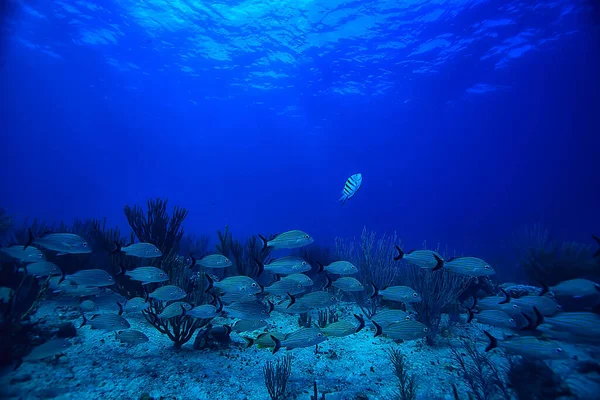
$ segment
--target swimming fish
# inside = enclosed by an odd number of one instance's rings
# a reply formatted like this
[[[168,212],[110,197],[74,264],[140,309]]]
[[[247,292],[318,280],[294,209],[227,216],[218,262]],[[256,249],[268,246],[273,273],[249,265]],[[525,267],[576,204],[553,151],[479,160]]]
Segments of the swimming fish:
[[[128,329],[129,330],[124,330],[116,332],[115,335],[116,339],[123,343],[127,344],[131,346],[135,346],[139,344],[145,343],[149,341],[149,338],[145,334],[141,332],[136,330]]]
[[[314,309],[325,308],[336,304],[339,300],[333,295],[325,291],[315,291],[305,295],[301,297],[296,300],[295,296],[288,295],[292,301],[288,307],[292,305],[296,301],[299,307],[305,307],[309,309]]]
[[[519,298],[511,300],[511,304],[515,304],[527,313],[533,314],[534,310],[534,307],[538,309],[543,316],[552,316],[561,311],[562,311],[562,307],[556,302],[556,300],[548,296],[539,296],[527,295]]]
[[[96,303],[90,300],[84,300],[79,305],[82,312],[90,312],[97,311],[98,309],[98,307]]]
[[[251,303],[233,303],[224,307],[223,308],[229,318],[236,318],[250,320],[259,320],[268,318],[272,309],[272,303],[265,304],[259,301]]]
[[[32,275],[38,278],[43,277],[54,275],[62,275],[62,272],[58,266],[54,263],[45,261],[37,262],[28,264],[24,268],[27,274]]]
[[[276,295],[284,295],[288,293],[295,295],[303,293],[306,289],[301,283],[295,280],[286,279],[282,279],[273,283],[269,286],[264,288],[264,292],[269,294]]]
[[[106,331],[124,330],[130,328],[130,323],[121,316],[117,314],[111,313],[105,314],[95,314],[88,320],[83,313],[82,315],[83,321],[80,328],[86,325],[90,325],[94,329],[98,329]]]
[[[372,321],[376,329],[375,337],[376,337],[382,334],[394,340],[413,340],[425,337],[429,334],[429,329],[423,324],[415,320],[410,319],[390,324],[384,329],[375,322]]]
[[[469,318],[468,322],[474,319],[479,323],[486,324],[491,326],[507,328],[513,329],[517,329],[518,325],[514,318],[510,317],[509,315],[502,311],[498,310],[483,310],[476,314],[469,310]]]
[[[132,280],[141,281],[143,286],[150,283],[157,283],[167,281],[169,280],[167,273],[160,269],[155,267],[149,266],[142,266],[134,269],[130,271],[126,271],[125,275],[130,277]]]
[[[10,257],[26,263],[33,263],[46,260],[46,259],[43,253],[37,248],[32,246],[25,248],[26,246],[14,245],[9,247],[4,247],[0,249],[0,252],[7,254]]]
[[[354,313],[354,317],[358,320],[358,325],[356,325],[344,320],[331,323],[320,329],[326,336],[341,337],[348,336],[352,334],[357,333],[364,328],[365,324],[364,318]]]
[[[453,258],[447,261],[443,264],[445,268],[453,272],[473,277],[487,276],[495,274],[495,270],[490,265],[480,258],[472,257],[456,257],[458,258]]]
[[[81,270],[71,275],[67,275],[65,279],[85,287],[101,287],[113,285],[115,282],[114,278],[107,272],[101,269],[90,269],[86,270]]]
[[[334,274],[343,275],[348,275],[357,273],[358,269],[351,263],[347,261],[337,261],[332,263],[327,266],[323,266],[321,263],[317,262],[319,268],[318,271],[320,273],[324,271]]]
[[[291,274],[282,278],[282,280],[293,280],[299,283],[304,287],[309,287],[313,285],[313,282],[311,278],[304,274],[300,273],[295,273],[297,274]]]
[[[24,361],[32,361],[39,360],[57,355],[62,353],[66,350],[71,347],[71,343],[66,340],[62,339],[52,339],[39,346],[35,347],[31,352],[22,359]]]
[[[212,254],[204,257],[196,263],[201,266],[207,268],[226,268],[233,265],[230,259],[220,254]]]
[[[555,342],[547,340],[541,340],[533,336],[516,336],[506,340],[499,341],[487,331],[483,331],[490,341],[485,350],[486,352],[498,347],[502,348],[506,351],[510,353],[537,359],[565,359],[570,357],[565,353],[564,349]]]
[[[148,297],[161,301],[173,301],[182,299],[186,297],[187,293],[182,289],[176,286],[172,285],[167,285],[156,289],[156,290],[149,294]]]
[[[387,309],[389,310],[378,311],[375,315],[371,317],[371,320],[379,325],[384,329],[388,327],[390,324],[407,320],[413,319],[410,314],[405,311],[393,309]]]
[[[241,293],[252,294],[260,293],[263,291],[263,287],[250,277],[244,276],[234,276],[225,278],[218,282],[213,280],[207,273],[206,276],[208,283],[207,287],[205,291],[207,292],[214,287],[226,293],[241,292]]]
[[[586,296],[591,296],[600,295],[600,284],[586,279],[578,278],[574,279],[563,281],[554,286],[550,287],[544,285],[541,295],[545,295],[548,291],[552,291],[557,296],[568,296],[576,298],[580,298]]]
[[[220,298],[223,303],[228,304],[235,302],[253,302],[257,300],[257,296],[253,293],[236,292],[224,293]]]
[[[314,240],[311,236],[304,232],[299,230],[293,230],[278,235],[273,239],[269,240],[259,235],[260,238],[263,242],[263,249],[270,247],[277,249],[291,249],[303,247],[308,245],[314,242]]]
[[[159,319],[167,319],[179,316],[188,311],[192,309],[191,305],[185,302],[173,302],[164,308],[162,312],[158,316]]]
[[[266,332],[259,335],[254,339],[246,337],[241,336],[246,342],[245,348],[247,348],[255,344],[256,344],[258,348],[270,348],[275,347],[275,342],[273,338],[280,340],[280,341],[285,338],[285,334],[278,332]]]
[[[444,265],[444,261],[439,253],[429,250],[412,250],[405,254],[397,244],[395,247],[398,253],[398,255],[394,257],[394,260],[398,261],[403,259],[412,264],[420,268],[427,269],[431,269],[434,271],[441,269]]]
[[[362,174],[358,173],[349,177],[346,182],[340,198],[338,200],[342,206],[357,193],[360,188],[362,184]]]
[[[301,258],[293,256],[288,256],[273,260],[268,264],[262,266],[263,270],[270,273],[275,274],[285,275],[304,272],[308,271],[312,268],[306,261]],[[260,260],[255,261],[260,265]]]
[[[330,278],[327,275],[327,283],[324,288],[325,289],[331,286],[335,287],[343,291],[350,292],[356,292],[363,291],[364,287],[357,279],[350,277],[343,277],[336,280],[332,282]]]
[[[405,286],[390,286],[385,289],[381,290],[378,289],[372,281],[371,285],[373,289],[373,293],[370,298],[374,298],[380,296],[387,300],[398,301],[408,303],[420,302],[422,299],[420,295],[413,289],[409,287]]]
[[[235,322],[232,326],[232,330],[237,333],[257,330],[267,326],[267,322],[263,319],[259,320],[243,320],[243,319]]]
[[[150,305],[144,298],[139,297],[135,297],[135,298],[130,299],[125,303],[124,310],[126,312],[140,312],[147,309]]]
[[[75,234],[67,233],[51,233],[39,238],[34,238],[31,229],[29,229],[29,239],[25,247],[26,249],[30,244],[35,244],[47,249],[58,252],[57,255],[74,254],[84,254],[91,253],[92,250],[88,243],[81,237]]]
[[[547,324],[560,331],[567,332],[581,336],[591,336],[600,337],[600,315],[589,312],[563,312],[551,317],[544,318],[543,323]]]
[[[274,355],[281,347],[291,350],[297,348],[311,347],[320,343],[328,339],[319,328],[313,327],[310,328],[302,328],[294,332],[285,335],[284,339],[279,339],[273,335],[271,335],[271,339],[275,342],[273,353]]]
[[[154,245],[150,243],[137,243],[124,247],[122,247],[119,243],[115,241],[116,248],[113,250],[113,254],[116,254],[120,252],[124,252],[127,255],[140,258],[153,258],[162,256],[162,252]]]
[[[194,318],[209,319],[214,318],[221,315],[223,308],[223,304],[217,296],[215,299],[215,304],[205,304],[197,306],[188,311],[187,315]]]

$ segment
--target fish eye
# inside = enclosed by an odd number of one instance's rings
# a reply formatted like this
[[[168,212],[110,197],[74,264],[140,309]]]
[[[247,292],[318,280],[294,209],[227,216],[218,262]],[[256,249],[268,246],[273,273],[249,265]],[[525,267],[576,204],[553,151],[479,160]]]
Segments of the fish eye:
[[[491,267],[489,265],[484,265],[486,266],[483,268],[488,269]]]
[[[306,266],[307,263],[304,261],[300,264],[303,266]]]
[[[558,353],[562,353],[563,351],[563,349],[559,347],[554,350]]]
[[[423,330],[423,332],[427,333],[429,330],[426,326]]]
[[[317,335],[318,337],[322,337],[324,335],[322,333],[318,333]]]
[[[311,237],[309,235],[305,235],[305,239],[309,239]]]
[[[158,252],[159,250],[160,249],[156,248],[155,247],[154,252]]]
[[[417,293],[413,293],[412,295],[415,299],[418,295]]]
[[[510,323],[514,323],[515,322],[513,318],[510,318],[509,321]]]
[[[512,308],[516,310],[518,309],[518,306],[517,305],[513,305]]]
[[[410,321],[411,319],[411,317],[407,315],[405,318],[406,321]]]
[[[252,287],[256,287],[258,285],[256,283],[252,283]]]
[[[112,276],[109,276],[108,279],[110,281],[114,280],[113,279]]]
[[[87,242],[84,242],[83,245],[83,247],[87,247],[88,246]]]
[[[42,254],[40,252],[37,256],[37,258],[41,259],[42,258]]]

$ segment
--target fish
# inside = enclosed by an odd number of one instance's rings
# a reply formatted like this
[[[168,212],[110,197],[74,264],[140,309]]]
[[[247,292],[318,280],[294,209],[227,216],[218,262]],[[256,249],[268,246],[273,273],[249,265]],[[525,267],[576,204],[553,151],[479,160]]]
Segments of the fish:
[[[316,309],[329,307],[333,305],[337,304],[338,300],[334,295],[325,291],[316,291],[307,294],[297,299],[298,307],[305,307],[309,309]],[[289,296],[293,302],[290,306],[296,301],[296,299],[293,295]]]
[[[542,323],[550,325],[554,329],[564,332],[568,332],[576,335],[585,337],[590,336],[600,337],[600,315],[590,312],[563,312],[551,317],[543,318]]]
[[[82,312],[90,312],[97,311],[98,309],[98,307],[96,303],[90,300],[83,300],[79,305]]]
[[[306,261],[301,258],[293,256],[288,256],[273,260],[268,264],[265,265],[260,262],[260,260],[255,260],[262,270],[263,269],[268,272],[273,274],[286,275],[298,273],[306,272],[311,270],[311,266]]]
[[[127,330],[123,330],[115,333],[115,338],[121,342],[130,345],[131,347],[148,342],[149,342],[149,338],[145,334],[141,332],[136,330],[129,329]]]
[[[289,302],[285,301],[275,305],[274,309],[281,313],[294,315],[296,314],[305,313],[311,311],[310,307],[306,305],[295,303],[295,298],[293,302]]]
[[[140,258],[154,258],[162,256],[162,252],[154,245],[150,243],[137,243],[124,247],[122,247],[119,243],[115,241],[116,248],[113,250],[113,254],[117,254],[123,252],[127,255]]]
[[[327,266],[323,266],[321,263],[317,262],[319,268],[318,271],[320,273],[324,271],[334,274],[343,275],[348,275],[357,273],[358,269],[351,263],[347,261],[337,261],[332,263]]]
[[[285,335],[284,339],[280,339],[271,334],[271,338],[275,343],[273,354],[275,354],[281,347],[291,350],[297,348],[301,348],[310,347],[323,342],[328,339],[319,328],[315,327],[310,328],[302,328],[294,332]]]
[[[532,314],[534,311],[534,306],[540,311],[543,316],[552,316],[561,311],[562,311],[562,307],[556,302],[556,300],[548,296],[539,296],[527,295],[510,301],[518,306],[527,313]]]
[[[207,292],[214,287],[226,293],[232,293],[237,292],[239,293],[254,294],[263,292],[263,287],[250,277],[244,276],[234,276],[225,278],[220,281],[215,281],[207,274],[205,274],[208,284],[205,291]]]
[[[32,275],[38,278],[56,275],[62,275],[61,269],[55,264],[51,262],[43,261],[39,261],[41,262],[36,262],[28,264],[24,268],[27,274]]]
[[[173,302],[164,308],[162,312],[158,316],[159,319],[167,319],[183,315],[183,314],[192,309],[191,305],[185,302]]]
[[[313,285],[313,282],[311,278],[304,274],[300,273],[295,273],[297,274],[291,274],[282,278],[282,280],[293,280],[299,283],[304,287],[309,287]]]
[[[365,324],[364,318],[356,314],[353,314],[358,321],[358,325],[353,324],[347,321],[339,321],[331,323],[320,329],[324,334],[328,336],[339,337],[343,337],[348,336],[352,334],[357,333],[364,328]]]
[[[456,273],[466,275],[472,277],[489,276],[495,274],[495,270],[490,265],[480,258],[472,257],[456,257],[444,262],[444,268]]]
[[[1,248],[0,252],[6,254],[10,257],[26,263],[33,263],[47,260],[42,251],[37,248],[32,246],[25,248],[25,246],[13,245],[13,246]]]
[[[307,289],[299,282],[294,280],[286,279],[282,279],[275,282],[269,286],[264,288],[264,293],[275,295],[284,295],[288,293],[295,295],[302,293]]]
[[[172,285],[167,285],[156,289],[156,290],[149,294],[148,297],[161,301],[171,301],[180,300],[186,297],[187,293],[182,289],[176,286]]]
[[[89,269],[87,270],[82,270],[78,271],[74,274],[65,276],[65,279],[85,287],[101,287],[113,285],[115,282],[114,278],[107,272],[101,269]]]
[[[133,269],[132,271],[127,271],[123,274],[136,281],[141,281],[143,286],[150,283],[157,283],[167,281],[169,280],[168,274],[161,269],[151,266],[144,266]]]
[[[22,359],[24,361],[32,361],[39,360],[57,355],[63,353],[73,345],[68,341],[63,339],[52,339],[39,346],[35,347],[31,352]]]
[[[223,294],[220,298],[223,303],[228,304],[235,302],[253,302],[258,300],[256,294],[252,293],[234,292],[230,292],[232,293],[227,293]]]
[[[526,311],[518,305],[513,302],[509,302],[510,298],[509,297],[507,302],[507,297],[501,296],[490,296],[485,298],[477,300],[476,305],[480,310],[498,310],[502,311],[506,313],[510,316],[514,318],[515,315],[520,315],[520,313]]]
[[[414,340],[425,337],[429,334],[429,329],[423,324],[415,320],[409,319],[411,320],[406,320],[389,324],[385,329],[385,330],[375,322],[372,321],[376,329],[375,337],[376,337],[382,334],[394,340]]]
[[[577,298],[588,296],[595,296],[600,294],[600,286],[598,283],[585,279],[577,278],[558,283],[556,286],[549,287],[543,284],[543,288],[541,294],[541,296],[551,291],[556,296],[561,296]]]
[[[95,314],[88,320],[83,313],[82,315],[83,321],[80,328],[86,325],[90,325],[94,329],[98,329],[106,331],[124,330],[130,328],[130,325],[127,320],[118,314],[110,313],[105,314]]]
[[[228,258],[220,254],[211,254],[213,255],[208,255],[196,262],[201,266],[207,268],[225,268],[229,267],[233,265],[232,261]]]
[[[74,254],[87,254],[92,252],[91,246],[81,237],[75,234],[69,233],[51,233],[39,238],[34,238],[31,229],[29,229],[29,239],[25,247],[26,249],[29,245],[34,244],[46,249],[58,252],[57,255]]]
[[[514,329],[518,328],[517,321],[504,312],[499,310],[483,310],[476,314],[469,310],[469,322],[473,319],[482,324],[486,324],[491,326]]]
[[[325,289],[331,286],[335,287],[343,291],[350,292],[359,292],[364,290],[364,286],[356,279],[351,277],[343,277],[336,280],[332,282],[330,278],[327,275],[327,283],[324,288]]]
[[[444,266],[444,262],[441,255],[435,251],[429,250],[412,250],[405,254],[397,244],[395,247],[398,253],[398,255],[394,257],[394,261],[404,260],[420,268],[426,269],[430,269],[436,271],[440,269]]]
[[[541,340],[533,336],[515,336],[509,339],[499,341],[487,331],[483,332],[489,338],[489,343],[485,350],[487,352],[495,348],[500,347],[509,353],[537,359],[565,359],[570,357],[556,342],[548,340]]]
[[[357,193],[360,188],[362,184],[362,173],[352,174],[347,180],[342,191],[341,197],[338,200],[342,206]]]
[[[235,322],[232,326],[232,330],[237,333],[257,330],[267,326],[266,320],[262,319],[260,320],[239,320]]]
[[[281,340],[285,338],[285,334],[278,332],[266,332],[259,335],[254,339],[246,337],[241,336],[246,342],[245,348],[247,348],[255,344],[256,344],[258,348],[271,348],[275,347],[275,342],[273,339],[273,337],[281,341]]]
[[[217,296],[215,299],[215,304],[205,304],[197,306],[188,311],[186,315],[193,317],[193,318],[208,319],[214,318],[220,316],[223,310],[223,304]]]
[[[371,320],[379,325],[384,329],[388,327],[390,324],[407,320],[413,319],[410,314],[405,311],[393,309],[378,311],[375,315],[371,317]]]
[[[268,240],[264,237],[260,235],[259,236],[263,243],[263,249],[270,247],[277,249],[291,249],[303,247],[308,245],[314,242],[314,240],[311,236],[304,232],[299,230],[293,230],[277,235],[274,239]]]
[[[372,281],[371,285],[373,289],[373,293],[371,296],[372,299],[380,295],[383,299],[408,303],[422,302],[421,296],[413,289],[409,287],[405,286],[390,286],[385,289],[381,290],[378,289]]]
[[[265,319],[269,317],[272,310],[272,303],[265,304],[259,301],[251,303],[232,303],[224,307],[223,308],[229,318],[236,318],[250,320],[258,320]]]
[[[150,303],[147,302],[144,298],[140,297],[136,297],[131,299],[130,299],[125,303],[124,310],[126,312],[140,312],[150,307]]]

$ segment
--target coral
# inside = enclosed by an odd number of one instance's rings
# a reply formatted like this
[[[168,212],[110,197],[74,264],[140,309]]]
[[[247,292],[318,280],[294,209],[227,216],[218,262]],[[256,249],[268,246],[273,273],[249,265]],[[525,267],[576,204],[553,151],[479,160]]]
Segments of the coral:
[[[318,382],[314,381],[313,388],[313,395],[311,395],[311,400],[325,400],[325,393],[321,393],[321,395],[319,398],[317,383]]]
[[[263,248],[262,243],[257,236],[250,237],[243,246],[238,240],[234,240],[228,226],[226,226],[223,232],[218,231],[219,243],[216,247],[217,252],[230,258],[236,271],[233,275],[243,275],[251,277],[257,277],[259,272],[259,266],[257,262],[263,263],[269,256],[271,252],[271,248]]]
[[[197,236],[190,234],[185,234],[182,238],[180,242],[180,254],[189,254],[193,255],[197,259],[201,258],[208,254],[208,248],[210,240],[208,236],[203,235]]]
[[[308,328],[312,326],[312,316],[308,313],[300,313],[298,320],[298,323],[300,327],[304,327]]]
[[[322,328],[329,324],[336,322],[339,320],[339,315],[335,312],[335,308],[331,307],[329,309],[321,310],[318,311],[318,326]]]
[[[541,289],[537,287],[528,285],[513,285],[504,288],[504,291],[509,294],[513,298],[517,298],[528,295],[538,295],[541,293]]]
[[[398,379],[398,392],[395,393],[396,400],[416,400],[418,385],[415,375],[408,372],[409,368],[406,362],[406,358],[399,349],[389,348],[388,354],[394,370],[394,373]]]
[[[267,361],[263,369],[264,373],[265,385],[272,400],[282,400],[284,397],[288,380],[291,373],[292,361],[292,355],[286,355],[275,362]]]

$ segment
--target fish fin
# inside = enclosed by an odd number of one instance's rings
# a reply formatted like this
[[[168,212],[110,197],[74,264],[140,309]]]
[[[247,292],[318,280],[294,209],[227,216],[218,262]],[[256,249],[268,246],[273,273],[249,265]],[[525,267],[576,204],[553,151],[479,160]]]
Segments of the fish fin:
[[[254,344],[254,339],[242,336],[242,339],[244,339],[246,343],[245,347],[244,348],[246,349],[250,347]]]
[[[522,312],[521,313],[521,314],[525,319],[527,321],[527,325],[519,329],[522,331],[531,330],[533,330],[533,326],[534,324],[532,318],[529,317],[526,313]]]
[[[371,282],[370,282],[373,289],[373,294],[369,297],[372,299],[379,295],[379,291],[377,287],[376,286],[372,280]]]
[[[121,276],[125,274],[125,270],[124,265],[122,259],[119,264],[119,270],[116,274],[115,276]]]
[[[472,319],[473,321],[474,315],[473,310],[471,309],[466,310],[468,311],[468,316],[467,323],[471,323]]]
[[[356,333],[360,332],[365,326],[365,322],[363,317],[359,315],[355,314],[352,315],[358,320],[359,324],[356,329],[355,332]]]
[[[542,296],[549,292],[550,290],[548,286],[548,285],[541,281],[539,281],[539,282],[542,287],[542,289],[539,295],[540,296]]]
[[[478,301],[476,296],[474,295],[472,295],[473,303],[471,307],[470,308],[470,309],[474,309],[477,305],[477,303]]]
[[[262,235],[258,235],[261,240],[263,243],[263,247],[262,249],[263,251],[267,249],[268,247],[268,243],[267,239],[263,236]]]
[[[374,321],[371,321],[375,327],[376,329],[376,331],[374,337],[380,336],[382,333],[382,327]]]
[[[506,304],[510,302],[511,298],[509,294],[502,288],[500,289],[502,293],[505,297],[506,298],[497,304]]]
[[[288,309],[294,304],[295,304],[296,300],[295,296],[291,294],[288,291],[287,295],[290,299],[290,304],[285,308],[289,308]]]
[[[121,252],[121,246],[119,242],[115,240],[114,242],[116,247],[115,248],[112,252],[111,254],[117,254]]]
[[[332,286],[332,281],[330,277],[326,275],[326,278],[327,282],[323,289],[323,290],[327,289]]]
[[[33,243],[34,239],[34,237],[32,233],[31,227],[29,228],[28,229],[28,239],[25,245],[24,246],[23,251]]]
[[[82,323],[79,328],[80,329],[84,326],[86,325],[87,321],[87,320],[83,312],[81,314],[83,319]]]
[[[318,268],[317,273],[322,273],[324,271],[324,267],[323,264],[322,264],[318,261],[316,261]]]
[[[436,271],[442,268],[443,268],[444,264],[444,260],[435,254],[433,254],[434,257],[436,261],[436,265],[432,270],[432,271]]]
[[[260,288],[261,289],[259,293],[263,293],[265,288],[264,287],[263,285],[257,282],[257,284]]]
[[[148,290],[146,286],[143,286],[144,292],[144,297],[146,304],[149,300],[149,295]]]
[[[18,358],[16,361],[16,363],[14,367],[13,366],[13,371],[15,371],[22,365],[23,361],[23,359],[22,358]]]
[[[598,245],[599,247],[600,245],[600,238],[594,235],[592,235],[593,239],[595,240]],[[599,257],[600,255],[600,248],[594,253],[593,257]]]
[[[64,281],[66,277],[64,271],[61,270],[61,277],[59,279],[57,284],[59,285]]]
[[[484,333],[488,338],[490,342],[486,348],[485,351],[487,352],[497,347],[498,343],[496,338],[489,333],[488,331],[484,331]]]
[[[149,282],[143,281],[145,282],[141,282],[141,285],[146,285],[151,283],[153,282]]]
[[[394,257],[395,262],[400,260],[404,257],[404,253],[398,245],[395,245],[395,249],[396,249],[398,253],[399,254]]]
[[[264,264],[257,259],[255,259],[256,264],[258,268],[257,275],[257,277],[260,277],[264,271]]]
[[[197,261],[193,254],[193,252],[190,252],[189,258],[190,256],[191,263],[189,267],[190,269],[194,267],[196,265]]]
[[[534,325],[532,330],[536,330],[538,326],[542,324],[544,322],[544,318],[543,314],[539,311],[537,307],[534,306],[533,309],[536,316],[536,321]]]
[[[446,262],[450,262],[458,258],[459,257],[452,257],[447,260],[446,261]]]
[[[270,335],[271,338],[275,344],[274,348],[273,349],[272,354],[275,354],[281,347],[281,342],[279,339],[272,335]]]
[[[207,288],[205,289],[205,293],[207,293],[212,289],[214,284],[214,280],[211,278],[209,274],[205,273],[205,276],[208,282]]]
[[[269,310],[268,313],[270,314],[274,309],[274,303],[269,300],[267,300],[268,306],[269,306]]]
[[[181,317],[185,317],[187,312],[187,311],[183,304],[180,305],[180,306],[182,310],[182,312]]]
[[[274,274],[274,279],[273,283],[277,282],[281,280],[281,276],[278,274]]]

